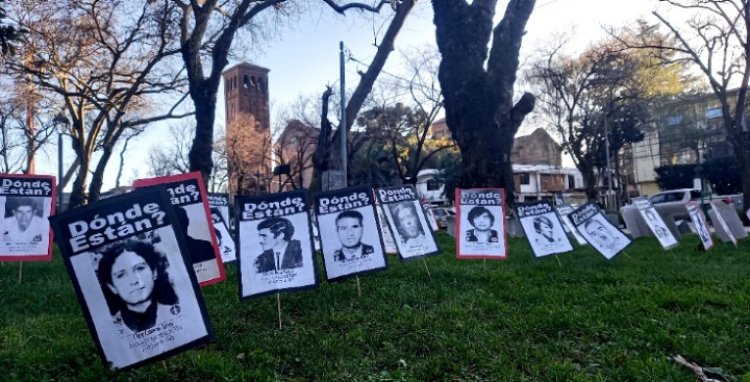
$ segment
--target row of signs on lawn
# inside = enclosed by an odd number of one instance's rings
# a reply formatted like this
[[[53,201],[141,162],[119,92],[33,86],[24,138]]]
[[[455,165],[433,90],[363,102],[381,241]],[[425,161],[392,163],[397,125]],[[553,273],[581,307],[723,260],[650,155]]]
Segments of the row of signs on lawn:
[[[397,252],[404,261],[440,253],[433,231],[438,228],[422,207],[413,186],[379,188],[357,187],[316,194],[310,207],[305,190],[255,197],[238,196],[235,200],[236,246],[229,233],[229,201],[226,195],[208,195],[198,173],[135,181],[134,191],[54,215],[55,178],[42,176],[0,175],[0,211],[4,211],[0,260],[49,260],[51,256],[51,224],[90,330],[103,359],[114,369],[131,367],[174,354],[211,340],[213,333],[199,288],[225,279],[223,262],[238,260],[240,298],[248,298],[277,292],[310,288],[318,285],[312,217],[316,217],[324,268],[329,281],[386,269],[389,249]],[[629,238],[606,219],[597,205],[589,203],[575,210],[566,205],[554,207],[545,201],[518,205],[514,208],[535,256],[540,257],[574,250],[566,233],[571,233],[579,243],[589,243],[609,260],[631,243]],[[458,258],[507,258],[505,195],[502,189],[460,189],[456,191],[459,236],[456,245]],[[665,249],[677,243],[647,200],[637,204]],[[705,227],[701,211],[692,214]]]

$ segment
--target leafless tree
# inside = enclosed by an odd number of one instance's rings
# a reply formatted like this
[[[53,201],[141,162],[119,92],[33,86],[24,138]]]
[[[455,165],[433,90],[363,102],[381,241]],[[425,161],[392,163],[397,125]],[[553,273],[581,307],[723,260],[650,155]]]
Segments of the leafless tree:
[[[71,207],[98,199],[102,187],[104,172],[120,138],[135,133],[150,123],[173,118],[180,118],[192,113],[177,110],[185,97],[179,92],[185,82],[183,74],[173,60],[180,51],[173,1],[169,0],[117,1],[78,0],[61,7],[55,2],[18,2],[15,10],[18,24],[30,32],[25,35],[24,48],[33,60],[14,60],[10,66],[18,76],[29,76],[38,92],[62,105],[66,116],[70,122],[66,132],[71,138],[76,160],[67,173],[76,172],[70,203]],[[173,102],[164,105],[153,103],[157,94],[163,100],[171,94]],[[89,172],[93,172],[91,183],[87,188]],[[99,151],[98,161],[94,162],[94,154]]]

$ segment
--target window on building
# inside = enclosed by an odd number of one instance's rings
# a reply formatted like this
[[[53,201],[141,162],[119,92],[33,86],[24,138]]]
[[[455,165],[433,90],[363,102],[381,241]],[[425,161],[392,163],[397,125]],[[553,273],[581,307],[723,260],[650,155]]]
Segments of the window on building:
[[[426,187],[428,191],[436,191],[440,189],[440,183],[435,180],[428,180],[426,183]]]
[[[568,181],[568,189],[574,189],[575,187],[575,177],[572,175],[568,175],[567,179]]]
[[[523,185],[529,185],[530,183],[530,178],[528,173],[521,173],[519,177],[520,178],[519,182]]]

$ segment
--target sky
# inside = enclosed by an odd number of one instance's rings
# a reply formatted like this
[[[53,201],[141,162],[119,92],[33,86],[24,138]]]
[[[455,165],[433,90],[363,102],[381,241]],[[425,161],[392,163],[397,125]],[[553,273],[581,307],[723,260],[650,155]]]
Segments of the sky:
[[[238,53],[238,59],[230,63],[229,67],[243,60],[268,68],[272,125],[280,109],[291,106],[300,96],[319,96],[328,84],[339,90],[339,42],[343,41],[352,57],[367,63],[374,54],[373,25],[380,26],[383,18],[353,14],[343,17],[323,8],[298,16],[279,28],[277,34],[261,44],[261,48]],[[521,56],[528,58],[563,32],[570,35],[573,49],[582,49],[589,44],[605,37],[602,27],[629,25],[640,17],[655,22],[651,12],[659,5],[657,0],[537,0],[536,6],[527,24],[527,33],[523,41]],[[435,34],[430,1],[419,0],[406,22],[396,41],[396,52],[392,53],[381,77],[404,74],[404,63],[400,52],[428,45],[435,45]],[[169,124],[149,126],[146,132],[130,143],[122,181],[127,185],[134,179],[148,176],[148,153],[157,142],[169,142]],[[37,173],[57,175],[56,144],[37,157]],[[114,187],[120,159],[113,156],[106,170],[103,191]],[[353,88],[358,77],[357,70],[363,70],[363,65],[349,61],[346,66],[347,88]],[[224,111],[223,88],[219,88],[215,126],[223,126],[225,119]],[[502,17],[507,1],[499,0],[496,15],[496,22]],[[66,140],[64,164],[74,161],[69,144]],[[525,123],[519,134],[529,133],[536,127]],[[384,15],[389,15],[391,11],[384,8]]]

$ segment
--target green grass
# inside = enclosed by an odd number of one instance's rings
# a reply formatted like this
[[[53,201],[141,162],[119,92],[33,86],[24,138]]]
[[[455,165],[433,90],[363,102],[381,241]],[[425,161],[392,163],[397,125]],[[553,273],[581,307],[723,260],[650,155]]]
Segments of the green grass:
[[[236,266],[229,265],[227,282],[205,288],[204,295],[216,335],[215,343],[133,371],[110,372],[101,364],[59,255],[50,263],[24,263],[22,285],[17,282],[19,264],[6,263],[0,269],[0,380],[21,381],[109,380],[324,381],[415,381],[436,380],[473,381],[694,381],[692,371],[670,360],[677,353],[701,365],[721,368],[737,380],[750,371],[750,240],[742,241],[739,249],[723,243],[710,253],[695,252],[697,237],[689,234],[674,251],[662,251],[654,239],[641,239],[611,262],[585,247],[559,257],[561,265],[553,258],[534,260],[524,240],[510,240],[510,257],[508,261],[455,260],[453,239],[441,233],[442,255],[427,259],[432,278],[427,275],[422,261],[401,263],[392,256],[389,270],[360,278],[363,297],[358,297],[354,279],[332,284],[323,283],[315,290],[282,294],[283,329],[278,329],[275,296],[240,302],[237,297]]]

